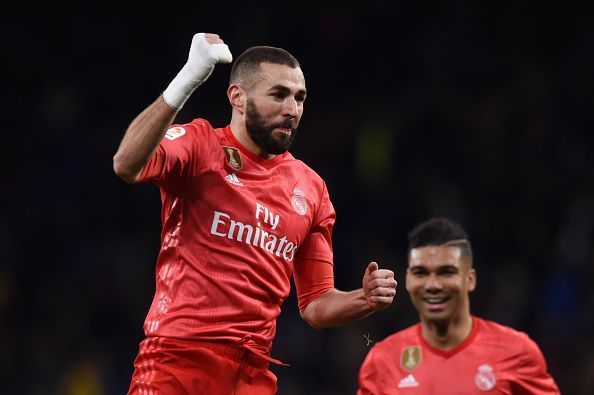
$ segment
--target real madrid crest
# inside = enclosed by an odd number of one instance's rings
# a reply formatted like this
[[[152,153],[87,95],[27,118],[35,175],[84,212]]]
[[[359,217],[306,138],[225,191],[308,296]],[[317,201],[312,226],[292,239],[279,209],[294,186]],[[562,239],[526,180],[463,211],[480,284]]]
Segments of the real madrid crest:
[[[405,370],[411,372],[418,367],[421,361],[422,353],[421,355],[421,350],[420,346],[416,345],[414,346],[407,347],[402,350],[401,359],[401,367]]]
[[[236,170],[240,170],[243,166],[241,154],[240,150],[236,148],[227,146],[223,146],[223,151],[224,151],[227,163],[234,169]]]
[[[307,213],[308,209],[307,204],[304,193],[300,187],[294,187],[293,194],[291,198],[291,204],[293,208],[298,214],[303,216]]]
[[[497,381],[495,374],[493,373],[493,369],[491,365],[487,364],[483,364],[478,367],[478,371],[475,376],[475,383],[478,389],[482,391],[489,391],[494,388]]]

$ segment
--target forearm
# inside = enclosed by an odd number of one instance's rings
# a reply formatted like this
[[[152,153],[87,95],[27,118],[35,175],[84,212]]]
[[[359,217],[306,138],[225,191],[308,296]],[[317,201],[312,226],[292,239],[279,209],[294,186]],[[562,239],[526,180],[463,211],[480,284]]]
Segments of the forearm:
[[[300,311],[302,317],[308,324],[317,329],[340,326],[366,316],[374,311],[368,303],[363,289],[346,292],[332,289],[317,299],[311,302]]]
[[[312,326],[317,329],[344,325],[350,322],[366,316],[375,311],[385,308],[391,304],[396,293],[397,283],[391,270],[379,269],[377,262],[370,262],[364,274],[362,282],[363,287],[354,291],[346,292],[332,289],[311,302],[300,311],[302,318]]]
[[[162,95],[134,119],[128,128],[113,159],[114,170],[117,175],[126,181],[130,183],[136,182],[144,166],[153,154],[168,128],[172,123],[178,110],[173,109],[164,101]]]

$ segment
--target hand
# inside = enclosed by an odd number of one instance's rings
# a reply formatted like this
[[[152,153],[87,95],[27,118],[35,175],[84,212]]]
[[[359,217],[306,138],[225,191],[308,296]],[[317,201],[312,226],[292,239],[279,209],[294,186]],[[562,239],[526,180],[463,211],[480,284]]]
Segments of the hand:
[[[371,262],[367,267],[362,280],[362,285],[368,305],[375,311],[385,308],[391,304],[396,293],[397,282],[395,279],[393,271],[386,269],[379,269],[377,262]]]
[[[232,55],[228,47],[224,42],[217,34],[207,33],[198,33],[193,36],[188,58],[187,65],[190,74],[195,82],[199,84],[205,81],[212,72],[217,63],[232,63]]]
[[[187,62],[165,90],[163,93],[163,99],[172,109],[179,110],[184,104],[196,88],[204,82],[209,77],[217,63],[230,63],[232,60],[232,56],[227,45],[223,41],[217,34],[205,33],[198,33],[193,36]]]

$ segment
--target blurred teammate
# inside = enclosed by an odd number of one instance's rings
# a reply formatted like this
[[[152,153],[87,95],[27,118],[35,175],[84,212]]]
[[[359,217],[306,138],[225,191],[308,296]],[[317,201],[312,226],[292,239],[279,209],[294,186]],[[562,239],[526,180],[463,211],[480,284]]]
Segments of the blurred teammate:
[[[305,79],[298,61],[285,50],[271,47],[253,47],[244,52],[233,64],[227,95],[232,108],[230,125],[214,129],[206,119],[196,119],[187,124],[171,126],[175,116],[192,92],[209,77],[216,63],[231,63],[232,56],[227,46],[218,35],[200,33],[193,37],[187,62],[160,97],[131,122],[114,158],[114,171],[129,183],[152,182],[160,188],[162,203],[162,244],[156,268],[156,292],[144,326],[146,337],[141,344],[128,394],[273,394],[277,391],[276,378],[268,369],[269,362],[279,363],[270,354],[280,308],[290,291],[290,277],[294,276],[301,317],[316,329],[344,324],[390,305],[396,292],[394,273],[371,262],[364,271],[361,289],[345,293],[334,288],[331,236],[336,216],[324,181],[312,170],[288,152],[295,137],[306,97]]]
[[[476,274],[473,268],[471,244],[466,233],[460,225],[447,219],[432,219],[415,227],[409,235],[408,269],[406,279],[406,287],[413,303],[420,316],[420,323],[392,335],[375,345],[368,354],[359,372],[359,395],[400,394],[437,394],[441,395],[500,394],[560,394],[556,384],[547,371],[546,363],[538,346],[526,334],[490,321],[473,316],[470,312],[469,293],[476,287]]]

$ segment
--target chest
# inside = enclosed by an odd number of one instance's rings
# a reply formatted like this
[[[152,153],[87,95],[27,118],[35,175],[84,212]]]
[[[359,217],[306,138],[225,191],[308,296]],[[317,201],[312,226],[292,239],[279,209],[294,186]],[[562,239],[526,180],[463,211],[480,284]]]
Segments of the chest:
[[[410,357],[418,359],[408,361],[409,365],[405,368],[407,361],[407,350],[403,350],[400,360],[395,368],[395,379],[392,384],[396,387],[399,394],[435,394],[448,395],[511,394],[511,382],[514,378],[513,370],[509,369],[506,358],[494,353],[490,354],[480,353],[469,350],[447,358],[426,352]]]
[[[243,163],[240,169],[233,168],[228,161],[222,158],[205,168],[202,172],[192,179],[187,187],[186,198],[199,203],[187,206],[195,210],[193,215],[208,220],[206,230],[212,235],[233,239],[250,244],[260,244],[278,255],[282,255],[285,249],[290,254],[290,245],[297,246],[301,244],[309,232],[320,197],[319,191],[303,171],[290,164],[281,164],[269,169],[252,163]]]

